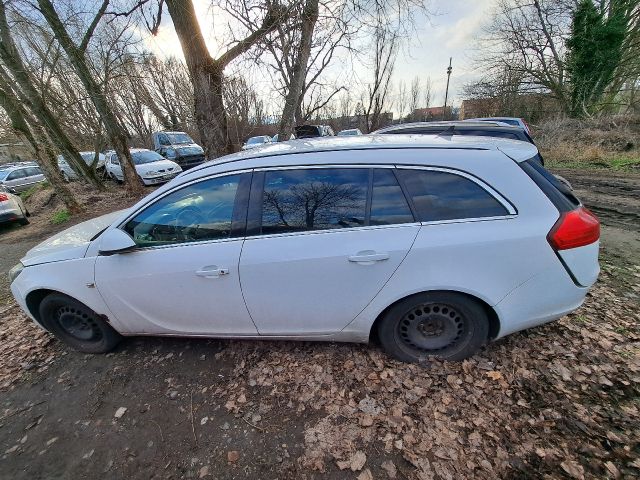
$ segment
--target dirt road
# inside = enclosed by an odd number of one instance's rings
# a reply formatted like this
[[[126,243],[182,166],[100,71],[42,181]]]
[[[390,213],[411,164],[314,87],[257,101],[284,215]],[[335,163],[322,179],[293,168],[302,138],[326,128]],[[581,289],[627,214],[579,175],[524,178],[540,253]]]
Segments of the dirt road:
[[[562,171],[590,208],[599,214],[603,224],[603,272],[600,281],[580,311],[554,323],[500,340],[469,361],[420,367],[393,362],[375,346],[201,340],[129,339],[112,355],[92,356],[70,351],[32,326],[15,308],[5,313],[0,329],[0,363],[21,377],[0,391],[0,478],[14,479],[95,478],[342,479],[521,478],[629,478],[640,475],[640,415],[637,402],[640,384],[640,237],[638,220],[640,177]],[[0,230],[0,278],[37,239],[28,230]],[[0,312],[2,294],[7,298],[6,282],[0,285]]]

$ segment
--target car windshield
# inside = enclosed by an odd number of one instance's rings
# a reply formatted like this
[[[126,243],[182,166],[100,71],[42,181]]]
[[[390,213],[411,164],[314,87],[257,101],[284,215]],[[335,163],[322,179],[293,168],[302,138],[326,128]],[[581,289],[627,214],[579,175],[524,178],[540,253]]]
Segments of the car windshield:
[[[165,134],[170,138],[170,143],[174,145],[179,144],[191,144],[195,142],[185,133],[179,132],[181,133],[169,133]]]
[[[81,152],[80,154],[84,161],[89,165],[91,165],[94,161],[95,157],[95,153],[93,152]],[[100,160],[100,158],[98,158],[98,163]]]
[[[0,180],[4,180],[9,174],[12,171],[7,169],[5,170],[0,170]]]
[[[139,151],[131,152],[132,159],[136,165],[144,164],[164,160],[164,157],[157,153],[149,150],[145,150],[143,151]]]
[[[263,136],[260,136],[256,137],[252,137],[247,140],[247,144],[256,144],[265,143],[265,139]]]

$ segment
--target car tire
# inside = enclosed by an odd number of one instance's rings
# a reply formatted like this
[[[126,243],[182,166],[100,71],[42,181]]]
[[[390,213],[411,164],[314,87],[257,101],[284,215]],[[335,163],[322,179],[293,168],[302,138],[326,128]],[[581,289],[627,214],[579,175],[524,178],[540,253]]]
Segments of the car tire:
[[[39,307],[40,319],[46,328],[63,342],[81,352],[88,353],[105,353],[111,351],[122,339],[121,335],[117,332],[95,312],[80,302],[64,294],[52,293],[43,299]]]
[[[382,318],[377,331],[381,345],[387,353],[401,361],[416,363],[425,362],[434,357],[446,360],[458,361],[472,356],[486,343],[489,333],[489,321],[486,313],[480,304],[467,296],[451,292],[426,292],[407,297],[389,308]]]
[[[23,226],[27,225],[30,223],[27,217],[26,212],[23,217],[18,220],[18,223]]]

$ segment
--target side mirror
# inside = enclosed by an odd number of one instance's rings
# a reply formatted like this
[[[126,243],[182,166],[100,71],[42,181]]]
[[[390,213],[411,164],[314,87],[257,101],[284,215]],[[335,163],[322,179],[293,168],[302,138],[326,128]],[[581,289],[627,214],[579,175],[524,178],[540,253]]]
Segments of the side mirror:
[[[125,232],[119,229],[110,229],[100,236],[100,240],[99,255],[107,256],[122,253],[133,250],[137,246],[133,239]]]

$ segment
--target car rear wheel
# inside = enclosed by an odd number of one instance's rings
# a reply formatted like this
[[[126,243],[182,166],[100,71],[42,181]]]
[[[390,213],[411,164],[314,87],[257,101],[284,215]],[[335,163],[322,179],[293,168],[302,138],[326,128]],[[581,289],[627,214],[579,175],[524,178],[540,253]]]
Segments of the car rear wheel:
[[[55,336],[68,345],[79,351],[86,353],[105,353],[113,349],[120,341],[122,337],[96,313],[85,305],[70,297],[62,294],[54,293],[44,298],[39,308],[41,321]]]
[[[399,360],[409,362],[423,362],[432,357],[455,361],[467,358],[476,353],[488,339],[489,323],[486,313],[481,305],[464,295],[446,292],[428,292],[411,296],[397,303],[388,310],[379,324],[378,333],[381,344],[387,352]]]

